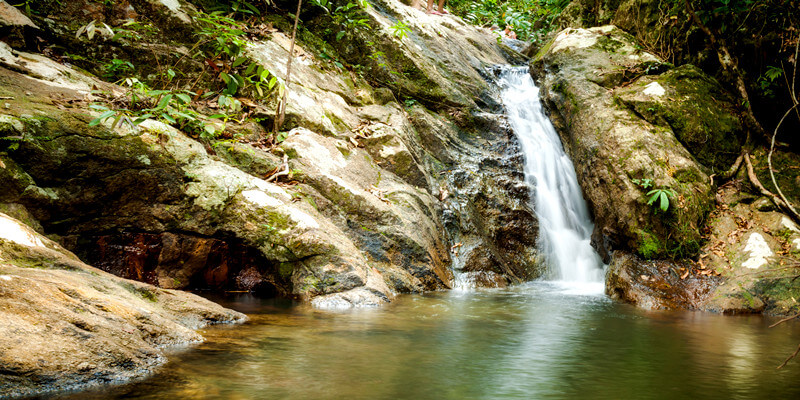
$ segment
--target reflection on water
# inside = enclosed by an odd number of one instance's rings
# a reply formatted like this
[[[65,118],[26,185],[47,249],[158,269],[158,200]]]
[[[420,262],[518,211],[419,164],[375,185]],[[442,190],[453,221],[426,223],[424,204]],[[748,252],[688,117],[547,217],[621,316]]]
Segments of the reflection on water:
[[[386,307],[338,312],[320,311],[278,300],[261,300],[246,295],[217,301],[251,315],[252,320],[244,326],[214,327],[202,332],[209,341],[191,350],[171,354],[171,361],[157,374],[141,382],[59,397],[63,399],[169,399],[184,398],[207,399],[533,399],[591,398],[596,399],[765,398],[800,398],[800,363],[793,363],[782,370],[774,369],[800,343],[800,324],[784,324],[768,330],[769,320],[759,317],[726,317],[705,313],[644,311],[597,296],[568,296],[558,285],[537,283],[511,289],[404,296]]]

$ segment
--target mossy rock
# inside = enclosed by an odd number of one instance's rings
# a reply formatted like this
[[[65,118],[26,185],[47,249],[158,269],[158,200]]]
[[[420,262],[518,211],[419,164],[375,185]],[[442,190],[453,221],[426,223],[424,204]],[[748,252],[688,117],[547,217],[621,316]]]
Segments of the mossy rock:
[[[740,153],[741,147],[745,139],[745,133],[734,101],[718,82],[692,65],[685,65],[656,76],[646,76],[639,79],[633,84],[616,92],[616,97],[624,104],[650,123],[670,128],[678,139],[697,159],[701,164],[715,171],[727,170]]]

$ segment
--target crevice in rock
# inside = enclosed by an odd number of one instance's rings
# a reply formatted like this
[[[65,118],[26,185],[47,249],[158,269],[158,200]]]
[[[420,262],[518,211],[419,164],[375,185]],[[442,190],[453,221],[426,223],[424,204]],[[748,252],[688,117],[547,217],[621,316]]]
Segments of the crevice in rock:
[[[163,288],[189,290],[204,290],[220,292],[242,291],[251,292],[264,297],[290,297],[292,292],[291,278],[292,266],[265,258],[260,251],[244,244],[241,240],[206,237],[179,232],[169,232],[157,233],[126,231],[63,237],[62,243],[87,263],[114,275],[155,285]]]

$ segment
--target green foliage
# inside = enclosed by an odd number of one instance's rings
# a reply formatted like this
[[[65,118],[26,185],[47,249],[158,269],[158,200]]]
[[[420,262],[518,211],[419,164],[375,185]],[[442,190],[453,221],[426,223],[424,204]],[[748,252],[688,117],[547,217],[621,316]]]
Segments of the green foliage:
[[[227,122],[227,114],[219,114],[205,118],[192,108],[192,101],[198,94],[188,91],[166,90],[152,90],[136,78],[126,78],[125,83],[129,88],[127,95],[128,103],[127,107],[112,108],[102,104],[93,104],[88,107],[101,114],[89,123],[89,126],[96,126],[110,119],[114,119],[111,126],[112,130],[121,125],[128,126],[131,130],[136,130],[140,124],[149,119],[158,119],[190,134],[209,139],[216,137],[224,128],[219,129],[208,123],[210,119],[223,119]],[[219,96],[218,101],[221,108],[234,112],[241,108],[241,104],[237,100],[224,96]]]
[[[266,97],[276,92],[280,97],[285,89],[282,81],[268,70],[247,56],[245,50],[247,45],[245,28],[230,16],[218,11],[209,14],[198,13],[194,16],[198,26],[199,41],[192,50],[192,56],[201,59],[214,77],[215,86],[201,94],[190,90],[180,89],[173,82],[179,72],[173,67],[159,70],[161,89],[154,89],[133,76],[118,81],[128,88],[123,101],[117,100],[111,105],[93,104],[89,107],[100,114],[89,125],[96,126],[108,120],[114,120],[111,124],[112,129],[123,124],[134,130],[147,119],[156,119],[173,126],[191,135],[207,139],[214,139],[224,131],[226,123],[242,112],[242,103],[235,97],[245,91],[252,97]],[[138,72],[131,62],[114,58],[103,67],[107,79],[116,79],[123,75],[134,75]],[[115,33],[106,25],[92,22],[80,29],[77,36],[85,34],[91,39],[99,31],[106,37],[120,37],[120,29]],[[219,113],[206,117],[199,113],[193,103],[200,99],[215,99]],[[124,37],[136,40],[142,38],[133,30],[125,30]],[[124,26],[136,29],[142,26],[127,22]],[[220,122],[211,123],[213,119]]]
[[[652,189],[645,194],[649,197],[646,205],[652,205],[656,210],[660,210],[665,213],[669,208],[670,203],[669,200],[676,195],[675,191],[669,188],[664,187],[658,188],[653,188],[653,179],[649,178],[644,178],[642,179],[631,179],[631,182],[639,186],[644,190]]]
[[[652,187],[653,186],[652,181],[652,179],[646,178],[642,179],[632,179],[631,181],[635,184],[641,187],[646,190]]]
[[[202,49],[194,56],[204,59],[205,63],[217,74],[217,78],[225,85],[221,93],[228,96],[233,96],[245,89],[253,89],[260,97],[264,97],[274,89],[278,91],[278,97],[282,96],[285,86],[281,79],[248,57],[245,53],[246,41],[244,27],[233,19],[218,12],[213,12],[209,14],[198,14],[195,18],[200,27],[198,34],[202,39],[195,47]]]
[[[31,4],[35,4],[35,0],[24,0],[23,2],[16,4],[11,4],[15,7],[22,8],[26,14],[32,14],[33,9],[32,11]]]
[[[507,25],[512,26],[519,40],[528,40],[538,33],[545,33],[550,30],[551,22],[569,4],[570,0],[482,0],[478,1],[460,0],[451,0],[448,5],[454,13],[472,24],[484,26],[498,25],[502,29]]]
[[[348,1],[345,5],[335,7],[332,12],[331,9],[334,4],[331,0],[311,0],[311,4],[323,8],[326,13],[332,18],[333,25],[342,28],[335,33],[335,40],[339,41],[350,31],[357,31],[369,28],[369,17],[363,12],[369,8],[369,3],[365,0]],[[329,28],[327,34],[333,33]]]
[[[412,31],[410,27],[402,21],[399,21],[390,27],[392,31],[394,36],[402,40],[403,38],[407,37],[410,32]]]
[[[649,201],[648,199],[647,204],[659,209],[663,212],[666,212],[669,208],[670,203],[669,199],[675,196],[676,194],[672,189],[666,188],[657,188],[659,189],[654,189],[648,192],[645,196],[650,196]]]
[[[246,16],[261,15],[261,10],[253,3],[266,3],[263,5],[269,5],[273,4],[270,0],[262,1],[253,1],[253,2],[242,0],[232,0],[230,1],[217,1],[211,6],[209,11],[216,12],[221,12],[228,15],[235,15]]]
[[[135,70],[134,66],[131,62],[114,58],[110,62],[103,65],[104,75],[105,78],[111,80],[118,79],[124,75],[128,75]]]
[[[783,71],[781,68],[773,66],[767,66],[766,70],[763,75],[758,78],[758,83],[761,90],[764,95],[768,97],[774,97],[774,90],[777,83],[775,81],[783,75]]]

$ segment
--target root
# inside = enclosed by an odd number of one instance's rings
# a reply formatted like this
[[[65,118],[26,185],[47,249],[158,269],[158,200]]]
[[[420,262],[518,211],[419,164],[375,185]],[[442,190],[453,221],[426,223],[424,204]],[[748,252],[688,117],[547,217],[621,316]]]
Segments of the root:
[[[775,205],[794,219],[800,223],[800,217],[793,207],[779,197],[768,190],[762,185],[755,173],[749,154],[745,153],[744,158],[747,170],[747,174],[750,181],[759,191],[762,195],[771,199]]]
[[[284,176],[288,176],[290,172],[288,161],[288,156],[284,154],[282,164],[269,173],[266,178],[266,182],[271,182],[276,181],[279,177]]]

